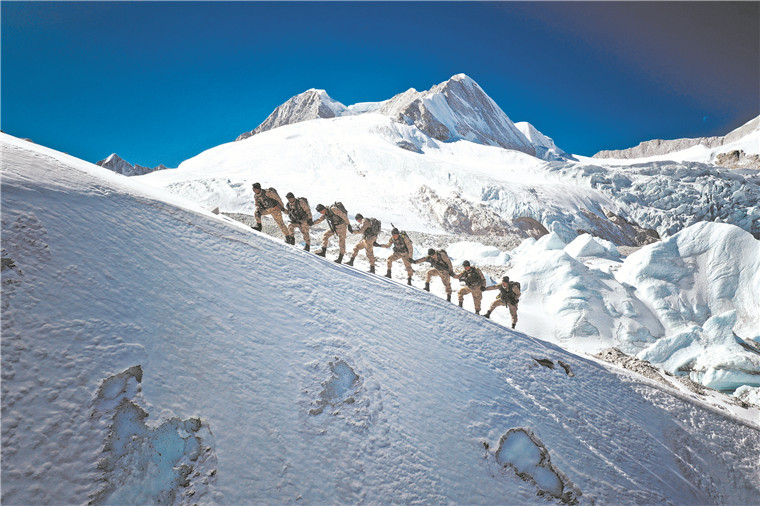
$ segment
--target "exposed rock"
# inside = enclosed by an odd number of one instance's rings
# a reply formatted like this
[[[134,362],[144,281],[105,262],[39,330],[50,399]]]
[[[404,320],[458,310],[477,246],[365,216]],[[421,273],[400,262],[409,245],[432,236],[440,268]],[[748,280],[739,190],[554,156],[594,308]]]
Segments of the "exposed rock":
[[[734,169],[749,169],[760,170],[760,154],[748,155],[742,150],[733,150],[725,153],[719,153],[715,158],[714,163],[719,166]]]
[[[590,222],[594,224],[595,228],[589,231],[578,229],[578,234],[588,233],[592,235],[612,242],[617,245],[628,246],[642,246],[660,240],[659,234],[654,230],[641,227],[610,211],[605,210],[605,215],[609,219],[605,220],[588,210],[582,210],[582,212]]]
[[[423,185],[411,201],[421,215],[429,218],[449,233],[456,234],[483,235],[509,235],[523,238],[532,237],[537,238],[548,233],[545,227],[532,218],[522,217],[514,222],[500,216],[496,210],[485,204],[475,204],[454,193],[444,199],[429,187]]]

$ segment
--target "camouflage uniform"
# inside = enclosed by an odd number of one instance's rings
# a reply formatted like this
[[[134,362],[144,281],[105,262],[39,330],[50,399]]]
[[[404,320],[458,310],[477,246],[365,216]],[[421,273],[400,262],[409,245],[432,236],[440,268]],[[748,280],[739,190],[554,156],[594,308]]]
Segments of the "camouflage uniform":
[[[316,225],[327,219],[329,227],[323,236],[322,245],[323,252],[326,251],[330,237],[337,234],[339,243],[339,258],[342,258],[345,253],[346,239],[346,234],[349,223],[349,217],[335,205],[324,208],[325,212],[316,220],[314,220],[312,225]]]
[[[470,266],[468,264],[462,273],[452,276],[455,278],[465,282],[465,286],[458,291],[458,296],[459,306],[462,307],[465,294],[472,294],[476,314],[480,313],[482,297],[482,292],[485,288],[485,278],[479,268],[474,267],[466,268]]]
[[[257,224],[255,229],[260,231],[262,228],[262,215],[271,215],[286,238],[291,235],[284,223],[282,216],[285,207],[276,191],[272,188],[264,190],[254,185],[255,219]]]
[[[450,277],[454,272],[452,263],[447,253],[443,250],[436,251],[432,249],[428,251],[428,256],[412,261],[416,264],[426,261],[430,263],[432,267],[426,274],[425,290],[429,291],[429,286],[433,276],[439,276],[445,288],[448,301],[452,292]],[[432,255],[429,251],[433,251]]]
[[[354,259],[362,249],[366,249],[366,255],[371,267],[371,272],[374,272],[375,262],[374,249],[374,245],[377,239],[377,235],[371,230],[373,221],[373,219],[362,217],[361,227],[353,231],[353,234],[363,234],[363,238],[356,245],[352,253],[352,257],[348,264],[353,265]]]
[[[408,275],[408,284],[411,284],[411,278],[413,274],[413,270],[411,264],[411,259],[413,252],[413,246],[412,242],[406,234],[402,235],[395,228],[388,243],[381,247],[389,248],[393,244],[393,252],[387,261],[387,272],[386,277],[390,277],[392,265],[394,261],[401,259],[405,265]]]
[[[303,197],[291,200],[289,197],[286,209],[290,222],[288,226],[289,235],[293,238],[296,228],[301,231],[306,247],[303,249],[310,250],[310,235],[309,231],[312,220],[312,212],[308,203],[307,199]],[[288,196],[293,195],[290,192]],[[294,244],[294,238],[292,243]]]
[[[500,306],[505,306],[509,309],[512,321],[512,328],[514,329],[518,320],[517,313],[517,308],[521,291],[519,283],[509,281],[508,278],[504,278],[501,284],[490,286],[485,291],[497,290],[501,291],[487,312],[484,316],[489,319],[494,309]]]

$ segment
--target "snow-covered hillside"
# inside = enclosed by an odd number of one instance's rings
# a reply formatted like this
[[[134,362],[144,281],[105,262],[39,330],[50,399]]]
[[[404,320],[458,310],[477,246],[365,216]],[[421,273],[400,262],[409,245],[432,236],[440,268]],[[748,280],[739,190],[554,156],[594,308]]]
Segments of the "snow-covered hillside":
[[[318,258],[167,193],[71,157],[2,134],[2,162],[2,500],[4,504],[81,503],[354,503],[651,503],[750,504],[760,492],[757,470],[760,441],[757,410],[712,408],[698,396],[566,351],[521,332],[514,332],[423,291]],[[582,244],[575,252],[599,250]]]
[[[523,134],[473,80],[461,73],[423,93],[412,89],[383,102],[344,105],[331,99],[323,90],[310,90],[284,103],[246,139],[212,148],[182,163],[178,169],[142,176],[150,184],[228,213],[252,213],[251,183],[257,182],[308,197],[313,207],[319,202],[344,201],[351,213],[362,212],[412,230],[480,236],[500,236],[513,243],[538,233],[555,232],[566,244],[584,232],[623,246],[637,246],[671,235],[696,222],[717,221],[734,224],[760,238],[760,176],[753,170],[734,171],[713,165],[711,155],[700,152],[700,145],[673,158],[634,160],[601,160],[565,154],[554,142],[527,123],[522,123]],[[728,147],[757,151],[760,143],[760,131],[751,130]],[[532,223],[529,232],[521,223]]]

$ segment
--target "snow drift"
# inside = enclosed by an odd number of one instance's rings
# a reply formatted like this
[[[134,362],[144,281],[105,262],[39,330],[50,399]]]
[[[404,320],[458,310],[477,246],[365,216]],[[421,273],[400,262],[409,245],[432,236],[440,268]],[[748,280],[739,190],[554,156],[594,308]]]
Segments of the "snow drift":
[[[348,503],[374,502],[545,503],[546,499],[568,503],[750,503],[759,493],[756,468],[760,434],[757,425],[709,408],[691,396],[575,355],[521,333],[509,331],[427,293],[329,262],[255,233],[230,220],[91,164],[3,135],[2,297],[2,501],[11,504],[106,502],[233,503],[261,502]]]

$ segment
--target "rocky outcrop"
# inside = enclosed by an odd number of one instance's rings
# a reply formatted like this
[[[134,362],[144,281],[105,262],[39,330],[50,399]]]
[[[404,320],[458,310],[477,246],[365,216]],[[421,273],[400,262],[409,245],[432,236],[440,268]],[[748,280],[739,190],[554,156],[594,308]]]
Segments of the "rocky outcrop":
[[[154,168],[150,168],[137,165],[133,165],[123,159],[114,153],[105,159],[97,162],[96,165],[100,166],[126,176],[134,176],[148,174],[160,170],[165,170],[168,168],[162,164]]]
[[[747,155],[743,150],[733,150],[728,152],[718,154],[714,161],[715,165],[733,169],[749,169],[760,170],[760,155],[755,154],[751,155]]]
[[[697,145],[701,145],[711,149],[735,142],[756,131],[760,130],[760,115],[744,125],[724,136],[693,138],[685,138],[670,140],[662,140],[658,139],[642,142],[638,146],[621,150],[606,150],[596,153],[592,158],[607,158],[624,159],[643,158],[667,154],[684,150]]]

